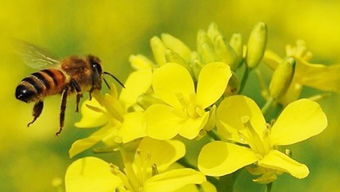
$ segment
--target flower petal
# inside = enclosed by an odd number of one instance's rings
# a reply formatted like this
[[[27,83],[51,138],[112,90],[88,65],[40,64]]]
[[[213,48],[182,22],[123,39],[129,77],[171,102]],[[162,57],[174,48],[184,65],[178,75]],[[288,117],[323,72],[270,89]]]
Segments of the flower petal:
[[[173,36],[169,34],[162,34],[161,38],[166,47],[177,53],[179,55],[187,62],[189,62],[191,58],[191,51],[186,44],[185,44],[180,40]]]
[[[185,67],[175,63],[169,63],[157,69],[154,73],[152,83],[155,94],[163,100],[169,104],[175,107],[180,107],[181,105],[178,99],[179,96],[183,96],[187,97],[194,94],[194,86],[193,81],[190,74]]]
[[[121,127],[119,131],[119,135],[120,135],[123,141],[123,143],[126,143],[136,139],[139,138],[146,136],[146,125],[144,112],[131,112],[133,113],[128,113],[125,115],[124,116],[124,120]]]
[[[147,70],[148,69],[144,70],[139,70],[131,73],[125,83],[125,87],[121,92],[120,97],[119,99],[125,104],[125,108],[127,108],[136,103],[139,96],[143,94],[151,87],[152,79],[152,73],[151,69]]]
[[[327,66],[326,65],[318,64],[313,64],[309,63],[306,61],[297,58],[297,69],[296,67],[297,72],[296,73],[298,81],[301,84],[316,88],[322,90],[329,91],[340,92],[340,64]]]
[[[145,182],[144,188],[145,192],[171,192],[190,184],[200,184],[206,181],[206,180],[205,176],[201,173],[195,170],[187,168],[182,168],[184,169],[177,169],[168,171],[154,176],[149,179]]]
[[[232,74],[230,69],[228,65],[222,62],[213,62],[215,63],[210,63],[204,66],[201,70],[201,71],[199,75],[197,91],[197,102],[202,108],[206,108],[214,103],[221,97],[225,90],[227,86],[229,80]]]
[[[258,165],[267,168],[290,173],[293,176],[300,179],[305,178],[309,173],[308,167],[305,165],[298,162],[297,162],[286,155],[276,150],[273,150],[270,152],[262,159],[258,162]]]
[[[146,110],[145,114],[147,126],[147,135],[152,138],[164,140],[165,139],[170,139],[177,135],[183,121],[184,120],[175,114],[174,108],[171,107],[166,105],[160,104],[156,104],[151,106]]]
[[[82,118],[81,119],[79,122],[75,123],[75,126],[79,128],[92,128],[101,126],[107,123],[108,120],[106,115],[105,114],[106,111],[105,108],[100,105],[96,99],[92,99],[91,101],[89,100],[87,100],[82,104],[81,109]],[[97,111],[93,110],[95,109],[99,109]]]
[[[231,137],[227,138],[238,142],[244,143],[245,141],[239,137],[239,133],[248,128],[245,127],[242,121],[243,117],[249,117],[252,126],[255,130],[259,137],[262,138],[266,130],[266,123],[261,111],[255,102],[251,99],[245,96],[237,95],[235,96],[227,97],[222,101],[217,110],[217,120],[218,118],[217,124],[219,129],[219,132],[224,133],[224,137]]]
[[[179,134],[184,137],[188,139],[193,139],[198,136],[199,133],[201,129],[203,129],[206,124],[207,124],[209,117],[209,112],[204,112],[203,116],[199,117],[195,119],[189,118],[184,121],[186,122],[183,122],[179,131]]]
[[[255,153],[251,149],[233,144],[228,143],[220,141],[215,141],[205,145],[202,149],[199,155],[198,160],[198,167],[205,175],[214,176],[222,176],[233,172],[243,167],[252,163],[256,162],[258,159]]]
[[[307,99],[301,99],[288,105],[283,111],[271,129],[270,139],[271,138],[272,145],[287,145],[299,142],[307,139],[322,132],[327,126],[327,118],[318,103]]]
[[[88,137],[81,139],[77,140],[74,142],[69,150],[69,154],[70,158],[71,158],[80,153],[88,149],[100,141],[110,133],[113,129],[114,128],[110,125],[106,125],[105,127],[101,128],[95,132],[93,133]]]
[[[139,155],[144,159],[148,159],[153,163],[157,165],[157,169],[160,171],[165,170],[169,166],[181,158],[185,155],[185,146],[182,142],[175,140],[166,140],[168,141],[161,140],[157,140],[146,137],[145,136],[139,145],[139,151],[140,151]]]
[[[263,59],[263,63],[264,63],[270,68],[273,70],[275,70],[277,66],[281,63],[283,59],[278,55],[274,52],[269,50],[266,50]]]
[[[152,69],[152,68],[154,64],[153,62],[146,57],[142,55],[131,55],[129,58],[129,60],[131,64],[132,68],[136,69],[134,70],[139,70]]]
[[[106,162],[98,158],[92,157],[88,157],[80,159],[73,162],[68,168],[66,172],[65,178],[65,182],[66,192],[94,192],[92,191],[101,192],[105,192],[114,191],[121,184],[121,180],[116,176],[111,173],[110,169],[110,165]]]

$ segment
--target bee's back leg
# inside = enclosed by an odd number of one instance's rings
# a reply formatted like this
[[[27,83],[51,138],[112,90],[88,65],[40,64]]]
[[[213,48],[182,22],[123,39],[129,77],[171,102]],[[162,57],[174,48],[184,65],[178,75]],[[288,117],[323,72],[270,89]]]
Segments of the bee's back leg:
[[[60,114],[60,124],[59,129],[56,133],[57,136],[61,133],[64,125],[65,113],[66,106],[67,102],[67,99],[69,88],[67,85],[63,90],[61,96]]]
[[[27,128],[28,127],[35,122],[35,121],[40,115],[43,109],[43,101],[39,101],[35,103],[33,110],[33,120],[27,124]]]
[[[79,85],[76,81],[72,79],[71,81],[71,85],[72,87],[76,92],[76,112],[80,111],[79,110],[79,106],[80,100],[83,95],[82,95],[80,86]]]

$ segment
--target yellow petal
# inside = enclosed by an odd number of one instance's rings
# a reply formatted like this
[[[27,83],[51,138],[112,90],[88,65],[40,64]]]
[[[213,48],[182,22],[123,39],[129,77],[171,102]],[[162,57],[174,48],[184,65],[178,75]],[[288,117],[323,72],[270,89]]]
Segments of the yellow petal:
[[[101,192],[107,192],[114,191],[121,184],[121,180],[116,176],[111,173],[110,169],[110,165],[106,162],[100,159],[93,157],[88,157],[80,159],[73,162],[68,168],[66,172],[65,178],[65,182],[66,192],[94,192],[92,191]]]
[[[140,70],[131,73],[125,83],[125,87],[121,92],[120,97],[119,99],[125,104],[125,108],[127,108],[136,103],[138,97],[146,92],[151,86],[152,78],[152,74],[151,69],[147,70]]]
[[[155,61],[160,65],[164,65],[166,63],[165,54],[166,48],[163,43],[160,39],[161,38],[154,36],[156,37],[152,37],[150,41],[150,45],[154,56]]]
[[[252,163],[256,162],[258,159],[255,153],[248,148],[220,141],[215,141],[205,145],[202,149],[199,155],[198,160],[198,167],[205,175],[214,176],[222,176],[233,172],[243,167]]]
[[[170,49],[178,54],[184,59],[188,62],[191,58],[191,50],[180,40],[176,38],[169,34],[162,34],[161,38],[166,47]]]
[[[113,127],[110,125],[108,125],[104,127],[91,134],[90,136],[82,139],[77,140],[74,142],[69,150],[69,154],[70,158],[71,158],[80,153],[88,149],[100,141],[106,136],[113,130]]]
[[[160,104],[156,104],[151,106],[146,110],[145,114],[147,126],[147,135],[150,137],[157,139],[170,139],[177,135],[181,125],[183,121],[184,120],[175,114],[174,108],[171,107],[166,105]]]
[[[224,132],[228,133],[232,138],[228,138],[242,143],[246,142],[240,138],[238,133],[243,132],[246,128],[243,121],[244,117],[249,117],[252,126],[255,130],[258,136],[262,139],[266,129],[266,123],[261,111],[255,102],[251,99],[245,96],[237,95],[235,96],[227,97],[222,101],[217,110],[217,117],[218,121],[217,124],[219,128],[223,130],[218,132]]]
[[[120,133],[119,134],[123,140],[123,143],[126,143],[136,139],[139,138],[146,136],[146,124],[145,119],[144,112],[131,112],[133,113],[128,113],[125,115],[124,116],[124,120],[120,129]]]
[[[185,155],[185,146],[182,142],[175,140],[167,140],[167,141],[151,139],[152,138],[145,137],[141,142],[139,145],[140,156],[144,159],[149,159],[152,163],[156,164],[159,171],[164,170],[169,166],[174,163]]]
[[[327,118],[318,103],[307,99],[301,99],[288,105],[283,111],[273,126],[271,130],[270,138],[271,138],[272,145],[287,145],[299,142],[307,139],[322,132],[327,126]]]
[[[188,139],[193,139],[198,136],[199,133],[201,129],[203,129],[206,124],[207,124],[209,117],[209,112],[205,112],[202,116],[194,119],[190,118],[186,119],[181,125],[179,132],[180,135]]]
[[[277,66],[281,63],[283,59],[278,55],[274,52],[269,50],[267,50],[264,55],[263,60],[263,61],[267,66],[273,70],[275,70]]]
[[[301,59],[297,58],[297,64],[296,73],[298,81],[301,84],[322,90],[327,91],[329,91],[340,92],[340,64],[327,66],[325,65],[308,63],[308,62]]]
[[[75,123],[75,126],[81,128],[89,128],[98,127],[103,125],[107,123],[108,120],[106,115],[105,114],[106,111],[105,108],[100,105],[97,100],[93,99],[90,101],[91,100],[87,100],[82,104],[81,109],[82,118],[81,119],[79,122]],[[93,110],[95,109],[99,109],[97,111]],[[88,107],[90,106],[91,108]]]
[[[136,69],[137,70],[152,69],[152,67],[154,64],[146,57],[142,55],[131,55],[129,58],[129,60],[131,64],[132,68]]]
[[[200,73],[199,75],[197,91],[197,104],[201,106],[202,108],[206,108],[214,103],[221,97],[225,90],[227,86],[229,80],[232,74],[228,65],[222,62],[213,62],[215,63],[210,63],[206,65],[202,68]]]
[[[293,176],[300,179],[305,178],[309,173],[308,167],[305,165],[298,162],[297,162],[286,155],[276,150],[272,150],[272,151],[268,153],[265,157],[258,162],[258,165],[263,167],[272,169],[284,172],[288,172],[289,173]]]
[[[175,63],[169,63],[159,68],[159,69],[154,72],[153,79],[152,83],[155,94],[169,104],[176,107],[180,107],[180,104],[178,100],[178,96],[184,96],[188,97],[190,95],[194,94],[194,86],[193,81],[190,74],[185,67]]]
[[[206,180],[205,176],[201,173],[195,170],[187,168],[182,168],[184,169],[177,169],[165,172],[152,177],[145,182],[144,188],[145,192],[172,192],[190,184],[200,184],[206,181]]]

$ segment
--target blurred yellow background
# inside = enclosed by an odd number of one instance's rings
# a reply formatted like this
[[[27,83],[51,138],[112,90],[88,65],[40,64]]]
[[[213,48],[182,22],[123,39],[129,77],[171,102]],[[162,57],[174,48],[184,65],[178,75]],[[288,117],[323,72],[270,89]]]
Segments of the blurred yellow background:
[[[258,0],[254,1],[232,0],[228,1],[218,0],[162,0],[142,0],[138,1],[124,0],[104,0],[100,1],[80,0],[69,1],[65,0],[54,1],[38,0],[30,1],[20,0],[14,1],[0,0],[0,78],[1,82],[0,107],[1,128],[0,135],[0,191],[35,192],[52,192],[58,190],[51,185],[54,178],[63,178],[67,166],[72,160],[68,158],[67,152],[72,142],[92,131],[76,130],[73,125],[80,116],[74,112],[75,99],[70,97],[66,117],[65,131],[58,138],[54,135],[58,127],[59,105],[60,99],[57,95],[46,99],[43,113],[34,125],[27,129],[26,124],[31,118],[33,104],[26,104],[15,99],[14,94],[15,88],[22,78],[34,71],[28,67],[13,53],[9,39],[14,38],[22,39],[46,48],[60,57],[76,54],[82,55],[91,53],[101,57],[105,68],[124,80],[131,69],[128,62],[129,55],[139,53],[150,55],[149,40],[152,36],[167,32],[181,39],[194,49],[197,30],[208,26],[210,22],[215,22],[228,39],[233,32],[241,32],[246,39],[253,25],[260,21],[267,23],[269,30],[268,48],[284,55],[284,46],[288,43],[292,44],[298,39],[304,39],[314,55],[313,62],[328,64],[340,63],[340,2],[316,0],[286,1],[279,0],[275,1]],[[340,133],[340,96],[333,95],[320,102],[329,118],[329,127],[320,135],[308,141],[292,147],[294,158],[309,165],[311,173],[306,179],[300,180],[284,175],[275,182],[273,191],[340,191],[340,150],[338,149]],[[260,185],[252,183],[245,172],[236,184],[236,191],[247,191],[244,184],[259,192]],[[317,91],[307,88],[303,95],[310,95]]]

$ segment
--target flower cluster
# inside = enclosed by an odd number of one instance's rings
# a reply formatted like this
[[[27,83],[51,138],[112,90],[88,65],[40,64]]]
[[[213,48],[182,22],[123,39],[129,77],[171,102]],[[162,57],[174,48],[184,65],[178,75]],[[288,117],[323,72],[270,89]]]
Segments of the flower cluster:
[[[280,174],[287,173],[299,179],[305,178],[310,172],[307,166],[294,160],[286,146],[305,140],[322,132],[327,126],[327,118],[316,100],[324,96],[320,95],[310,98],[299,99],[303,84],[323,90],[336,92],[340,91],[339,65],[328,66],[308,63],[312,56],[302,41],[298,41],[297,46],[287,46],[287,54],[283,59],[272,51],[267,50],[267,25],[259,22],[250,33],[248,41],[244,42],[241,34],[233,34],[229,41],[225,40],[215,24],[211,24],[207,30],[198,31],[196,50],[192,50],[180,40],[168,34],[163,34],[159,37],[153,37],[150,42],[154,61],[142,55],[134,55],[129,58],[134,71],[128,76],[120,95],[113,84],[109,93],[104,95],[95,91],[93,99],[84,102],[81,109],[82,119],[74,125],[80,128],[100,128],[89,136],[74,142],[68,154],[72,157],[100,143],[102,147],[93,149],[98,152],[119,152],[122,163],[116,165],[94,157],[87,157],[76,160],[68,167],[65,178],[66,192],[94,191],[101,192],[115,191],[128,192],[219,191],[224,177],[243,168],[256,177],[252,181],[264,184],[269,184],[275,181]],[[260,108],[258,103],[244,93],[249,73],[254,73],[258,76],[262,94],[265,104]],[[193,143],[204,140],[204,145],[197,156],[190,163],[185,153],[194,145],[185,146],[189,140]],[[261,63],[273,70],[271,81],[265,83],[259,67]],[[281,113],[271,113],[275,109]]]

